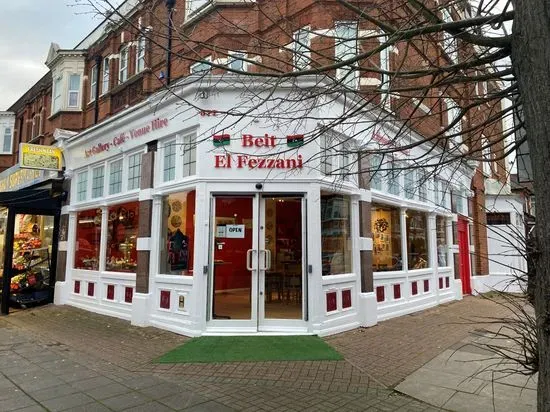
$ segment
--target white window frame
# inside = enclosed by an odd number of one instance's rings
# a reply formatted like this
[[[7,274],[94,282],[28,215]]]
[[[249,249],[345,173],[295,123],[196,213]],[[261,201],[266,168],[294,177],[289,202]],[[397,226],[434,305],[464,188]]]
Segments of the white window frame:
[[[127,168],[126,166],[127,173],[126,186],[128,191],[140,190],[141,177],[142,167],[142,162],[143,150],[138,152],[130,153],[127,157]],[[134,187],[130,184],[130,180],[134,181],[137,176],[130,176],[130,170],[132,166],[129,161],[135,157],[139,158],[139,174],[137,177],[137,185],[138,186]]]
[[[334,33],[335,49],[334,58],[335,56],[335,61],[344,61],[354,57],[357,55],[358,45],[358,23],[355,21],[340,21],[335,23]],[[336,80],[341,81],[343,85],[351,89],[357,89],[359,85],[359,71],[351,66],[349,65],[336,69]],[[346,36],[342,31],[348,31],[348,29],[356,33],[353,37]],[[353,66],[357,65],[356,61]]]
[[[293,33],[293,71],[307,70],[310,68],[311,58],[311,40],[310,31],[309,27],[303,27]]]
[[[98,79],[98,71],[99,67],[96,63],[91,69],[90,76],[90,102],[92,102],[96,100],[96,90]]]
[[[416,194],[417,190],[416,185],[418,184],[416,171],[413,167],[409,167],[409,168],[405,170],[403,174],[404,185],[404,195],[406,199],[413,200],[416,198]],[[408,165],[411,166],[413,165]]]
[[[459,120],[454,126],[450,127],[454,120],[460,116],[461,111],[460,107],[454,99],[450,98],[445,98],[445,104],[447,108],[447,123],[448,127],[447,134],[449,135],[453,135],[453,141],[457,144],[462,144],[462,119]]]
[[[443,49],[453,64],[458,63],[458,48],[457,50],[458,43],[457,39],[452,35],[445,31],[443,33]],[[441,9],[443,23],[452,23],[454,20],[450,11],[445,7]]]
[[[96,199],[101,198],[105,196],[105,180],[106,176],[105,169],[105,165],[103,162],[102,164],[96,165],[91,168],[91,199]],[[94,190],[99,189],[94,186],[94,182],[97,180],[95,176],[94,175],[95,170],[97,170],[102,168],[103,172],[101,190],[101,194],[99,195],[94,195]]]
[[[229,53],[228,51],[228,56],[227,65],[230,69],[238,71],[247,71],[248,67],[248,62],[242,59],[247,59],[247,53],[244,51],[230,51]],[[239,63],[240,67],[236,67],[232,66]]]
[[[63,92],[62,94],[63,84],[63,77],[60,75],[55,78],[54,80],[52,98],[52,114],[59,112],[62,108],[63,104],[62,98]]]
[[[144,70],[145,68],[145,61],[146,41],[146,37],[142,36],[138,38],[136,50],[136,73],[138,73]]]
[[[212,57],[210,56],[206,56],[205,58],[200,61],[195,63],[190,66],[190,74],[204,74],[209,72],[212,70],[212,66],[206,62],[212,62]]]
[[[117,195],[123,192],[124,188],[123,182],[124,183],[123,177],[124,165],[123,158],[118,158],[110,161],[108,165],[108,195]],[[118,191],[112,191],[112,187],[117,184],[119,188]],[[119,181],[113,181],[113,177],[119,174]],[[118,170],[113,169],[116,165],[120,165]]]
[[[197,161],[196,156],[197,151],[196,138],[195,134],[190,134],[183,136],[183,144],[182,167],[182,176],[187,177],[192,176],[196,174],[196,165]],[[176,152],[176,160],[177,158],[177,150]]]
[[[212,1],[210,0],[187,0],[186,3],[186,19],[188,19],[195,13],[204,7],[209,3]]]
[[[382,92],[381,97],[382,106],[388,110],[391,110],[391,102],[389,90],[390,88],[390,76],[386,73],[381,73],[380,75],[381,83],[380,88]],[[381,50],[379,54],[380,56],[380,70],[384,72],[390,72],[390,47],[388,46]],[[385,44],[388,40],[388,36],[384,34],[379,37],[381,45]]]
[[[71,73],[68,77],[68,82],[67,103],[67,107],[72,109],[79,108],[80,108],[80,93],[82,80],[82,76],[79,74],[75,73]],[[76,89],[72,89],[71,80],[71,79],[75,77],[78,77],[78,88]],[[76,104],[71,104],[71,96],[76,96],[75,98]]]
[[[107,57],[103,59],[102,76],[102,89],[101,91],[102,95],[108,92],[109,91],[110,81],[110,59]]]
[[[177,147],[178,147],[176,138],[172,138],[163,142],[161,152],[162,155],[161,160],[161,172],[160,177],[162,183],[167,183],[172,182],[176,180],[178,176],[177,169],[178,162],[177,151]],[[168,156],[173,157],[174,161],[174,165],[170,165],[169,169],[167,167]],[[168,170],[173,170],[169,172],[169,178],[165,177]]]
[[[371,180],[370,181],[371,185],[371,189],[382,191],[384,187],[384,182],[382,176],[382,171],[379,169],[382,169],[383,156],[377,153],[373,153],[370,157],[369,162]]]
[[[391,158],[389,164],[388,170],[386,175],[387,177],[387,192],[392,195],[397,196],[402,196],[402,193],[401,186],[402,188],[401,177],[402,174],[400,169],[401,165],[395,158]]]
[[[120,50],[119,64],[118,83],[122,84],[128,80],[129,49],[127,45],[124,45]]]
[[[14,132],[13,127],[9,126],[4,128],[2,144],[2,154],[12,154],[13,152],[13,140]],[[6,150],[6,147],[9,140],[9,148],[10,149]]]
[[[88,189],[89,183],[88,176],[89,172],[88,169],[76,172],[76,187],[75,192],[76,190],[75,197],[77,202],[85,202],[88,198]],[[81,176],[85,176],[85,179],[81,180]],[[82,183],[84,187],[84,190],[80,190],[82,187]]]

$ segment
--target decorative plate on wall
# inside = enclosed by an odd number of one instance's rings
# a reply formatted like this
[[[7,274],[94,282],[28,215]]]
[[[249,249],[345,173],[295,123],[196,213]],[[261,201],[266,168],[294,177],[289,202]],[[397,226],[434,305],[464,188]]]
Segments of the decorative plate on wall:
[[[178,200],[177,200],[172,203],[172,210],[177,213],[177,212],[181,211],[182,207],[182,203]]]
[[[171,217],[170,222],[173,227],[178,228],[181,226],[182,222],[181,216],[175,215]]]

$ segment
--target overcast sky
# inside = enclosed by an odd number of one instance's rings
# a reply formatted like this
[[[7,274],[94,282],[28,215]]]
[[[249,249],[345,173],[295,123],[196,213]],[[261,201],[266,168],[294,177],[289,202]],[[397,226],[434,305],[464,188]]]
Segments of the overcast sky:
[[[75,0],[0,0],[2,9],[0,16],[0,110],[6,110],[26,91],[47,72],[48,68],[44,65],[51,41],[59,44],[61,48],[72,48],[96,26],[100,21],[90,13],[90,9],[83,6],[75,6]]]

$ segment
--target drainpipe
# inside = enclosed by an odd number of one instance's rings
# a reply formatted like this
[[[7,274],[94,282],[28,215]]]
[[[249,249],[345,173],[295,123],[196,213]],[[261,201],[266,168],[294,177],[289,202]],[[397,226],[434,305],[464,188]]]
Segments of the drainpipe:
[[[102,61],[102,57],[101,55],[97,55],[95,56],[95,60],[96,66],[95,64],[96,76],[95,94],[94,115],[94,124],[98,124],[99,112],[99,104],[100,82],[100,77],[101,69],[100,71]]]
[[[168,36],[167,46],[166,69],[166,85],[169,86],[171,79],[171,57],[172,39],[173,21],[172,23],[173,12],[176,0],[166,0],[166,5],[168,12],[168,32],[167,36]]]

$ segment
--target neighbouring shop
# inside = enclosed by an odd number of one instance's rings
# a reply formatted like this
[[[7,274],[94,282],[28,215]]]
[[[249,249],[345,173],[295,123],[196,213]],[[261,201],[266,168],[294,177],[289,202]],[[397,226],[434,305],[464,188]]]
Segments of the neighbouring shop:
[[[20,168],[16,166],[0,174],[0,186],[2,190],[0,194],[0,263],[2,275],[1,310],[2,314],[8,314],[10,308],[22,308],[52,302],[56,277],[56,266],[58,241],[63,179],[58,178],[56,172]]]

